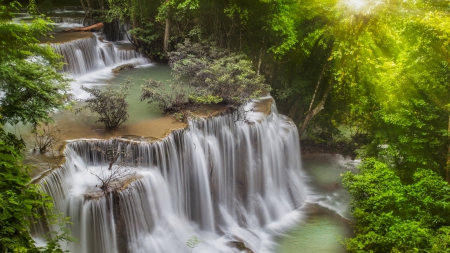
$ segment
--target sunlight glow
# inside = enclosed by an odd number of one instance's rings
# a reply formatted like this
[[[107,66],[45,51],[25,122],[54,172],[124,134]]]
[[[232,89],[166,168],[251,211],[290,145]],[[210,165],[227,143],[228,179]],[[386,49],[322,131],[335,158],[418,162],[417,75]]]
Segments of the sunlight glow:
[[[365,0],[347,0],[346,3],[346,5],[352,9],[356,10],[354,11],[359,11],[368,4],[367,3]]]
[[[374,8],[379,5],[384,1],[381,0],[343,0],[344,5],[349,9],[354,12],[366,14],[370,14],[373,9]]]

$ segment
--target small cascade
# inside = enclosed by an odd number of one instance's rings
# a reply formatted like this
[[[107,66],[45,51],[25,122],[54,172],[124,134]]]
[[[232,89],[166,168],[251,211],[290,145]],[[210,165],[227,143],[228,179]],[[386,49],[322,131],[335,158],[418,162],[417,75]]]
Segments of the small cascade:
[[[42,188],[55,199],[55,208],[71,218],[73,224],[68,227],[79,242],[68,245],[70,252],[97,253],[137,253],[152,252],[157,253],[192,252],[186,242],[195,235],[201,240],[194,252],[241,252],[231,246],[238,241],[254,252],[273,252],[271,234],[280,223],[290,223],[285,219],[304,203],[305,195],[299,175],[300,163],[300,148],[296,126],[286,117],[278,114],[273,104],[272,111],[268,116],[248,115],[242,120],[243,111],[206,120],[190,121],[187,129],[175,131],[161,141],[153,143],[133,142],[117,140],[79,140],[68,143],[65,150],[66,162],[61,168],[52,172],[41,181]],[[112,146],[125,150],[132,156],[118,158],[133,161],[140,160],[130,182],[118,192],[105,197],[98,193],[99,181],[95,173],[104,173],[109,163],[98,151]],[[43,232],[36,230],[34,235],[41,236]]]
[[[56,23],[67,23],[83,25],[83,22],[84,18],[82,17],[50,17],[51,20]]]
[[[123,61],[137,60],[141,63],[147,62],[143,59],[137,59],[141,55],[134,50],[121,50],[113,46],[113,44],[105,42],[100,42],[98,38],[93,34],[91,37],[78,39],[59,44],[51,44],[55,51],[63,56],[63,61],[68,64],[65,64],[62,71],[70,73],[74,76],[78,76],[117,64]]]

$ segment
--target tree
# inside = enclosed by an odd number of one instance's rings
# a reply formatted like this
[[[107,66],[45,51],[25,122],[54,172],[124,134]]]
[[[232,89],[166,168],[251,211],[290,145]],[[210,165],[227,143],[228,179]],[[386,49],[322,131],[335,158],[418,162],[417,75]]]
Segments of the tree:
[[[193,92],[193,90],[189,90],[187,86],[180,85],[176,84],[166,87],[162,82],[151,79],[149,79],[146,84],[141,86],[141,92],[140,101],[148,100],[147,103],[150,104],[155,104],[161,111],[166,112],[177,112],[184,108],[184,107],[188,102],[189,93]]]
[[[367,159],[360,165],[360,174],[345,173],[343,180],[344,186],[352,195],[351,206],[352,215],[357,221],[355,228],[358,234],[353,238],[347,239],[346,244],[348,252],[438,252],[437,248],[448,248],[450,244],[448,237],[444,237],[450,226],[450,219],[448,215],[450,189],[440,176],[428,169],[418,169],[414,172],[411,183],[403,182],[396,172],[385,164],[374,159]]]
[[[17,24],[8,19],[0,19],[0,64],[0,89],[3,94],[0,99],[0,109],[2,116],[0,123],[8,123],[15,124],[19,122],[36,124],[40,122],[47,122],[51,120],[51,113],[56,109],[63,108],[68,96],[66,92],[68,85],[68,80],[58,70],[62,68],[61,56],[55,53],[50,46],[39,44],[38,38],[42,36],[46,36],[50,29],[48,25],[48,20],[40,18],[34,18],[31,24]],[[10,7],[3,5],[1,0],[0,5],[0,16],[12,18],[13,14],[9,11],[21,6],[16,2],[12,2]],[[33,4],[29,7],[33,10]]]
[[[0,169],[0,250],[5,253],[12,252],[32,252],[61,253],[63,252],[57,241],[72,240],[65,231],[54,234],[52,240],[50,240],[46,247],[39,248],[35,246],[35,242],[31,237],[28,230],[31,224],[31,220],[38,219],[44,219],[51,223],[58,222],[57,217],[53,215],[53,203],[50,197],[39,190],[38,186],[34,184],[29,184],[31,179],[27,174],[28,168],[21,163],[22,157],[19,150],[12,147],[13,145],[0,140],[0,156],[1,156]],[[43,212],[37,210],[46,210]]]
[[[175,73],[175,79],[186,85],[200,88],[202,96],[206,96],[210,95],[221,98],[221,100],[229,104],[235,104],[239,105],[253,99],[260,97],[271,90],[270,86],[266,84],[263,76],[256,73],[253,64],[244,54],[232,53],[225,49],[204,42],[192,43],[188,40],[183,44],[179,44],[177,50],[171,53],[169,63]]]
[[[85,100],[87,104],[83,107],[77,110],[78,113],[83,109],[88,108],[92,112],[99,114],[99,119],[95,122],[101,122],[105,124],[106,130],[115,130],[123,123],[128,119],[129,115],[127,111],[129,103],[125,101],[129,93],[129,88],[132,86],[130,78],[123,83],[122,82],[117,90],[111,85],[109,85],[103,90],[99,88],[92,88],[82,87],[82,89],[89,93],[92,97]]]
[[[35,142],[35,147],[34,149],[39,151],[39,152],[43,153],[47,151],[59,142],[60,132],[59,128],[57,126],[48,124],[44,124],[42,125],[34,126],[32,131]]]
[[[65,106],[66,99],[67,79],[58,71],[62,65],[60,58],[49,46],[38,44],[38,37],[46,35],[49,29],[47,19],[39,18],[34,19],[31,24],[16,24],[10,19],[14,16],[12,12],[21,6],[15,0],[7,6],[0,0],[0,90],[2,94],[0,100],[0,225],[0,252],[63,252],[57,241],[67,239],[66,233],[54,235],[45,248],[36,247],[29,233],[31,218],[42,218],[50,221],[55,220],[52,214],[52,202],[50,198],[39,190],[37,185],[31,183],[27,172],[30,168],[22,164],[23,156],[24,142],[15,135],[4,132],[3,123],[9,123],[14,124],[19,122],[36,124],[51,121],[51,114],[54,110]],[[29,7],[30,13],[37,13],[32,1]],[[41,215],[38,209],[46,209],[45,215]]]

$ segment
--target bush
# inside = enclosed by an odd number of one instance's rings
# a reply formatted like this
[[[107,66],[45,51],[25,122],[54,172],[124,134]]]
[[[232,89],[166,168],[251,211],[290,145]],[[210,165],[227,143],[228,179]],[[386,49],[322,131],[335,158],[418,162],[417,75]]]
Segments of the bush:
[[[201,92],[205,96],[211,95],[219,97],[227,103],[236,104],[244,103],[251,99],[256,98],[271,90],[270,86],[264,83],[264,77],[258,74],[254,71],[252,62],[243,54],[230,53],[225,49],[215,47],[212,43],[192,43],[188,40],[183,44],[179,44],[176,52],[170,53],[170,65],[175,73],[175,78],[178,82],[201,88]]]
[[[189,102],[195,104],[217,104],[223,101],[222,97],[210,95],[202,96],[197,96],[193,94],[192,94],[190,95],[189,96]]]
[[[352,197],[351,208],[352,214],[357,221],[355,227],[357,231],[356,237],[346,240],[347,252],[431,252],[438,252],[435,250],[450,247],[447,227],[450,225],[450,219],[448,212],[450,189],[445,181],[430,169],[417,169],[413,174],[413,182],[407,184],[401,180],[396,171],[390,168],[385,164],[373,159],[368,159],[362,165],[360,174],[355,175],[349,172],[344,177],[344,186],[350,193]]]
[[[55,145],[59,141],[60,137],[60,131],[58,127],[56,126],[51,125],[47,123],[43,123],[45,124],[39,124],[35,126],[34,126],[32,131],[35,142],[35,146],[34,150],[38,150],[39,152],[43,153],[47,151]]]
[[[88,169],[88,171],[100,181],[100,184],[95,186],[99,188],[103,193],[105,197],[111,193],[116,193],[126,185],[127,181],[125,180],[135,177],[136,171],[132,168],[138,165],[140,161],[136,160],[131,162],[129,161],[133,154],[119,143],[116,147],[112,145],[108,146],[105,150],[99,147],[95,147],[94,150],[101,156],[105,158],[109,163],[107,168],[103,167],[99,169]]]
[[[128,78],[124,83],[120,84],[119,88],[115,89],[112,85],[108,85],[104,90],[97,88],[92,88],[82,87],[82,89],[89,93],[90,93],[91,97],[86,100],[87,105],[79,109],[77,112],[87,108],[92,112],[99,114],[100,118],[95,122],[100,122],[104,123],[107,130],[115,130],[123,123],[127,120],[129,116],[127,112],[128,102],[126,102],[126,98],[129,93],[129,89],[131,85],[131,82]]]
[[[183,85],[174,85],[168,88],[167,89],[162,82],[151,79],[149,79],[146,84],[141,86],[141,92],[140,101],[149,100],[147,103],[150,104],[154,104],[161,110],[165,112],[177,112],[181,110],[188,101],[188,94],[190,93],[188,87],[184,87]]]

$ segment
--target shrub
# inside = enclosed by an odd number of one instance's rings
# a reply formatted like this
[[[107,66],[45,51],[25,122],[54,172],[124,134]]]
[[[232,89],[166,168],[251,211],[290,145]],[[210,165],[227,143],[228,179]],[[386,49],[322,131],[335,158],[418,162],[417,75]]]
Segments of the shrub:
[[[258,74],[254,71],[252,62],[243,54],[239,54],[231,53],[225,49],[216,47],[211,43],[192,43],[188,40],[183,44],[178,44],[177,51],[171,53],[169,63],[173,70],[175,78],[178,82],[201,88],[201,92],[206,96],[210,95],[222,98],[226,103],[239,104],[246,102],[251,99],[256,98],[271,90],[270,86],[264,83],[264,77]]]
[[[448,227],[450,223],[448,212],[449,203],[447,199],[450,194],[450,189],[445,181],[430,169],[417,169],[413,174],[412,182],[407,183],[402,181],[395,170],[391,169],[385,164],[373,159],[368,159],[362,164],[360,173],[356,175],[349,172],[344,176],[344,186],[350,193],[352,197],[351,208],[352,214],[357,221],[355,227],[358,233],[354,238],[347,239],[346,244],[348,252],[431,252],[445,252],[436,250],[449,247]]]
[[[93,148],[98,152],[98,154],[103,157],[107,159],[104,159],[109,162],[108,167],[102,167],[99,169],[88,169],[88,171],[100,181],[100,185],[96,185],[103,193],[105,197],[111,193],[116,193],[125,186],[127,178],[128,179],[132,178],[137,174],[133,167],[139,165],[140,162],[139,159],[131,162],[129,161],[133,154],[119,143],[116,147],[111,145],[104,149],[97,147]]]
[[[128,106],[128,102],[126,102],[126,98],[129,93],[129,89],[131,85],[130,79],[127,79],[123,84],[122,82],[117,90],[112,85],[108,85],[104,90],[97,88],[92,88],[82,87],[82,89],[91,94],[91,98],[86,99],[87,104],[83,107],[77,110],[77,112],[87,108],[92,112],[99,114],[99,119],[95,122],[102,122],[107,130],[115,130],[123,123],[128,119],[129,115],[127,111]]]
[[[197,96],[193,94],[192,94],[190,95],[189,96],[189,102],[195,104],[217,104],[223,101],[222,97],[210,95],[201,96]]]
[[[140,101],[149,100],[147,103],[150,104],[154,104],[161,110],[165,112],[170,112],[168,111],[176,112],[180,111],[188,101],[189,88],[182,85],[174,85],[166,88],[162,82],[151,79],[149,79],[146,84],[141,86],[141,92]]]
[[[57,126],[53,126],[47,123],[43,123],[45,124],[39,124],[35,126],[34,126],[32,131],[35,142],[35,147],[34,149],[39,151],[40,152],[45,152],[47,151],[55,145],[59,140],[60,135],[60,131],[58,127]]]

